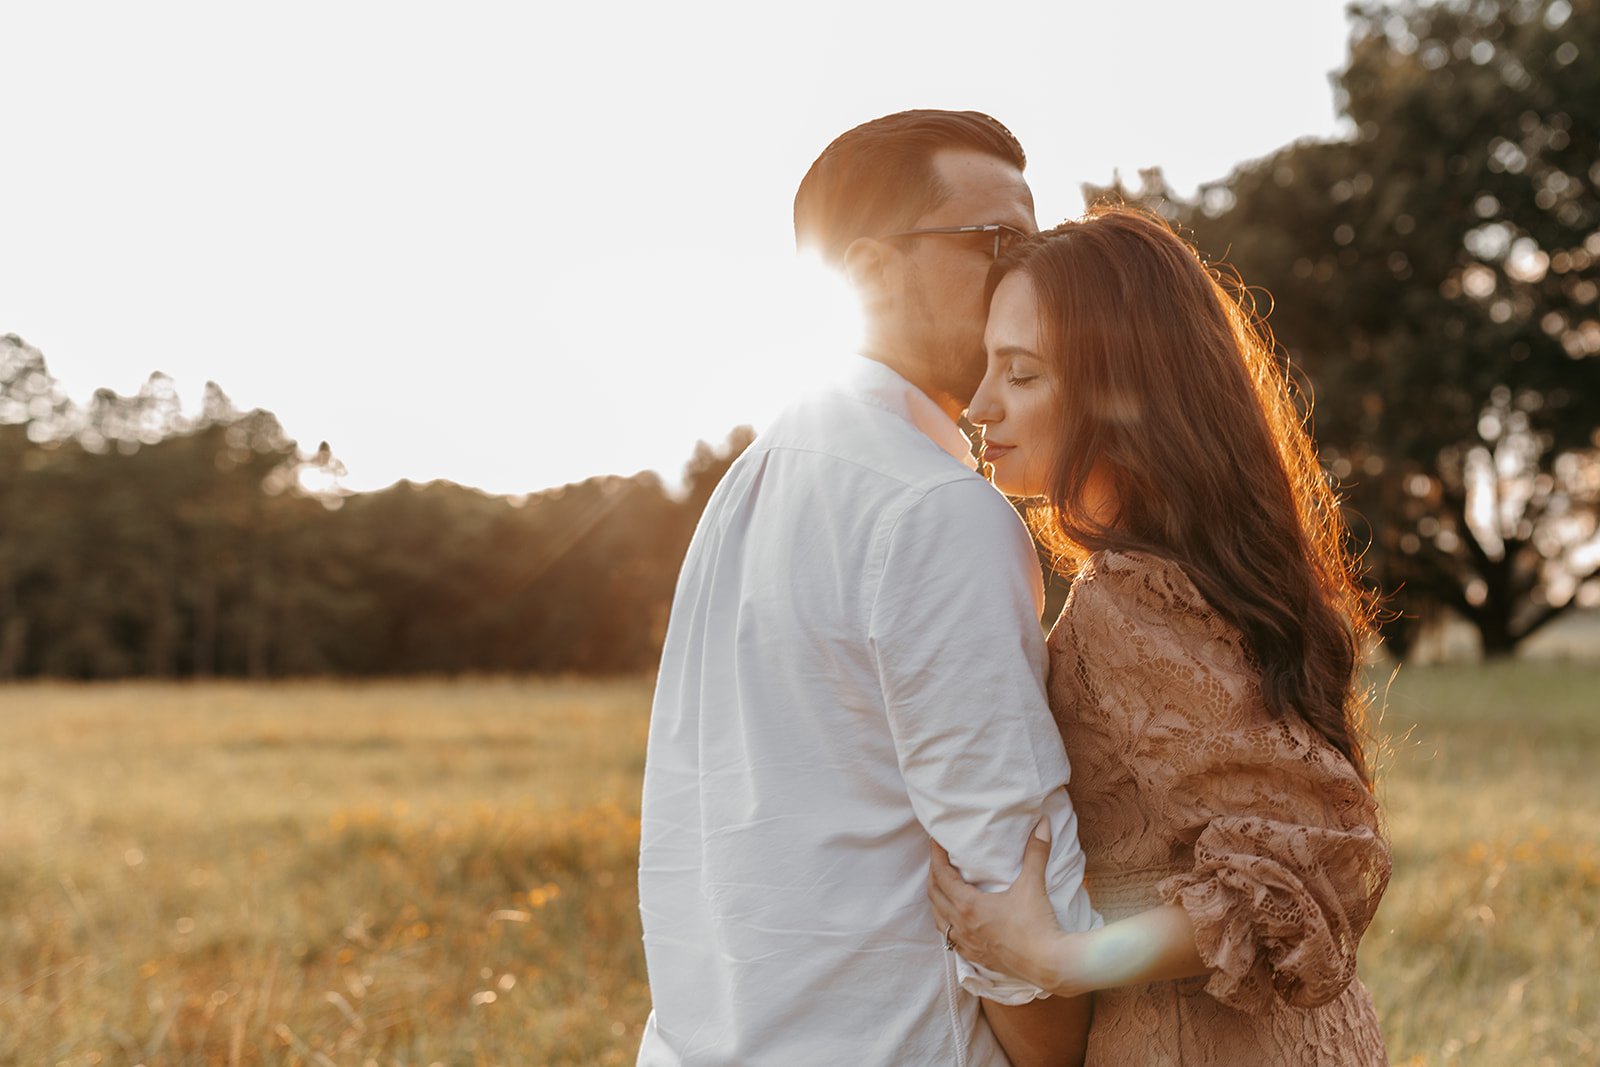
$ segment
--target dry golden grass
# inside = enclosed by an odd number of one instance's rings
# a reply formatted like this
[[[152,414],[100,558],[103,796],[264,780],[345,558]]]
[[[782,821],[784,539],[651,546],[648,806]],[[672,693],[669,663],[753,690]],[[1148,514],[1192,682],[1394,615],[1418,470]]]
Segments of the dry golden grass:
[[[649,695],[647,683],[483,682],[356,685],[33,687],[0,690],[0,922],[0,1064],[598,1064],[630,1062],[648,1006],[634,892],[638,803]]]
[[[1550,1065],[1556,1067],[1600,1062],[1600,984],[1594,980],[1600,901],[1600,665],[1565,663],[1404,669],[1390,692],[1384,726],[1392,738],[1381,787],[1396,857],[1390,889],[1362,949],[1362,975],[1377,1000],[1392,1058],[1402,1064]]]
[[[366,684],[29,686],[0,692],[0,1064],[631,1064],[648,1005],[634,891],[639,783],[650,693],[647,682],[483,681]],[[1600,668],[1569,665],[1408,669],[1390,692],[1384,728],[1394,737],[1383,785],[1396,852],[1396,878],[1363,951],[1363,975],[1376,996],[1397,1064],[1576,1064],[1600,1057],[1600,1004],[1591,975],[1600,898]]]

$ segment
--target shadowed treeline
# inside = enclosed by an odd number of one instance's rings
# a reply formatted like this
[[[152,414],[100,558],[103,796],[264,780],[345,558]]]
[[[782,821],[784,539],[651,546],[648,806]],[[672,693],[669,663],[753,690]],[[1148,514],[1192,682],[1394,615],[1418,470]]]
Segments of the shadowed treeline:
[[[597,478],[516,501],[441,482],[342,497],[317,497],[298,488],[301,473],[338,468],[326,447],[304,456],[269,412],[239,411],[212,385],[199,418],[183,419],[168,381],[157,375],[134,398],[101,391],[84,411],[62,398],[39,352],[9,335],[0,341],[0,489],[0,678],[348,674],[485,671],[608,673],[649,669],[656,661],[677,569],[705,499],[747,434],[736,432],[727,451],[699,448],[687,467],[685,494],[669,494],[655,475]]]
[[[1383,636],[1398,656],[1447,613],[1472,623],[1488,656],[1502,656],[1575,605],[1600,598],[1600,0],[1453,0],[1447,3],[1354,6],[1351,54],[1337,93],[1351,136],[1292,145],[1182,199],[1151,169],[1137,188],[1087,187],[1085,196],[1143,200],[1177,223],[1208,257],[1235,267],[1252,287],[1294,376],[1315,397],[1314,432],[1345,497],[1351,533],[1388,608]],[[619,672],[654,666],[677,569],[705,498],[748,436],[739,431],[721,453],[702,446],[690,462],[681,499],[652,476],[604,477],[514,501],[440,483],[344,497],[303,492],[305,476],[339,469],[327,447],[303,455],[269,412],[236,410],[214,385],[198,418],[182,416],[169,381],[156,375],[135,398],[103,391],[83,410],[63,398],[37,351],[11,335],[0,339],[0,678],[348,674],[478,671]]]

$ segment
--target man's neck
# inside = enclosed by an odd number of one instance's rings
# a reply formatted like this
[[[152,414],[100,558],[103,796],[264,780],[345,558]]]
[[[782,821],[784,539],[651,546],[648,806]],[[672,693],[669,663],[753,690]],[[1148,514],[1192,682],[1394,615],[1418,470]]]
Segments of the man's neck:
[[[880,363],[888,367],[918,389],[954,422],[958,422],[965,405],[955,398],[944,392],[931,387],[926,381],[923,369],[914,365],[894,352],[879,346],[868,345],[859,350],[862,356]]]

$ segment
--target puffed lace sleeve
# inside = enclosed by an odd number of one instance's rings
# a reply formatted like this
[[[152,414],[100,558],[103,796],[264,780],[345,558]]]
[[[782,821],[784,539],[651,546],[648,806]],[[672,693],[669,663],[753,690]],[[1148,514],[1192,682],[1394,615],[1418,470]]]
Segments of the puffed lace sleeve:
[[[1273,720],[1260,697],[1258,677],[1238,635],[1210,607],[1177,565],[1144,556],[1105,554],[1074,594],[1084,623],[1099,629],[1105,655],[1087,656],[1084,669],[1095,687],[1140,719],[1139,774],[1160,811],[1151,813],[1176,829],[1175,856],[1193,865],[1159,884],[1160,899],[1183,907],[1193,923],[1200,955],[1212,971],[1205,990],[1222,1003],[1252,1013],[1267,1011],[1274,997],[1296,1007],[1315,1007],[1339,997],[1355,975],[1357,945],[1372,919],[1390,874],[1390,848],[1379,831],[1377,803],[1348,761],[1301,720]]]

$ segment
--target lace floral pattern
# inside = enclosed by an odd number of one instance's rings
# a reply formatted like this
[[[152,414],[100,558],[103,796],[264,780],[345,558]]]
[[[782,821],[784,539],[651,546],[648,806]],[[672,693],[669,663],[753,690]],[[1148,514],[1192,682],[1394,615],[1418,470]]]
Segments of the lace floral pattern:
[[[1347,761],[1303,722],[1270,717],[1243,641],[1210,607],[1177,565],[1151,556],[1101,552],[1089,561],[1051,635],[1050,696],[1074,770],[1071,785],[1093,898],[1109,920],[1165,902],[1183,906],[1194,924],[1202,957],[1213,969],[1211,977],[1110,991],[1097,999],[1089,1064],[1385,1064],[1387,1060],[1370,996],[1355,978],[1356,949],[1388,881],[1391,854],[1379,830],[1377,804]]]

